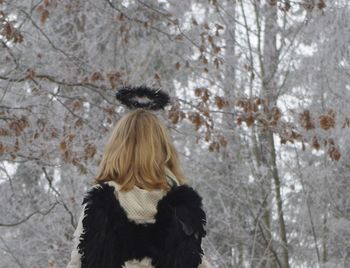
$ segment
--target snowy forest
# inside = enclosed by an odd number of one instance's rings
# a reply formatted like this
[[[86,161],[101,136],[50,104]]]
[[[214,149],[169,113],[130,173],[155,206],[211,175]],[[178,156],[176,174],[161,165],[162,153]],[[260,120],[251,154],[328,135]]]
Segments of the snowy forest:
[[[110,130],[127,110],[115,99],[115,92],[123,85],[147,85],[163,89],[170,94],[173,103],[164,110],[156,112],[169,129],[180,156],[184,172],[190,183],[201,195],[207,215],[206,236],[202,244],[208,260],[214,268],[346,268],[350,266],[350,94],[350,0],[0,0],[0,268],[21,268],[65,267],[71,255],[73,233],[77,225],[84,193],[92,184]]]

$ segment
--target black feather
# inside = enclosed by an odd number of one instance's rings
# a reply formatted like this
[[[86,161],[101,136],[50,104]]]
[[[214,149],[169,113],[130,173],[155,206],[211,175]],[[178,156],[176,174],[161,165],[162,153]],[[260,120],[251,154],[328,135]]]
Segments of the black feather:
[[[206,233],[204,229],[205,221],[205,214],[202,208],[201,197],[191,187],[184,185],[172,188],[158,203],[154,224],[138,224],[128,219],[126,213],[115,196],[114,187],[102,182],[98,187],[93,187],[84,198],[85,210],[85,216],[82,221],[84,230],[80,238],[80,242],[78,246],[79,251],[82,255],[81,260],[81,268],[121,268],[127,260],[135,259],[139,260],[149,256],[152,260],[152,265],[157,268],[197,268],[200,263],[203,252],[200,242]]]
[[[142,86],[134,87],[127,86],[119,89],[116,94],[116,98],[123,104],[127,106],[127,107],[131,109],[138,108],[142,108],[152,110],[158,110],[163,109],[169,104],[170,100],[169,95],[165,92],[159,89],[150,88],[146,86]],[[143,103],[137,98],[146,98],[149,100]]]

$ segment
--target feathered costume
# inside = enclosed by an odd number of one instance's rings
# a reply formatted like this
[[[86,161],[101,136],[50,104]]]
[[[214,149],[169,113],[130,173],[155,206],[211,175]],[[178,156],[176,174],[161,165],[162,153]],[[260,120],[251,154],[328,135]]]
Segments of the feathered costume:
[[[86,194],[82,204],[84,208],[75,233],[74,247],[68,268],[158,268],[194,268],[201,267],[206,268],[211,266],[203,258],[203,251],[201,245],[202,239],[206,234],[205,228],[206,216],[202,208],[202,199],[194,189],[187,185],[179,185],[176,179],[170,170],[166,168],[167,179],[171,189],[167,192],[163,190],[147,191],[136,187],[127,193],[119,192],[120,185],[113,181],[99,183],[91,188]],[[132,88],[128,87],[117,91],[117,99],[130,108],[145,108],[155,110],[162,109],[169,101],[168,95],[160,90],[155,90],[144,87]],[[150,101],[142,103],[135,99],[135,97],[147,97]],[[145,214],[138,218],[140,212],[144,210],[149,210],[150,214]]]

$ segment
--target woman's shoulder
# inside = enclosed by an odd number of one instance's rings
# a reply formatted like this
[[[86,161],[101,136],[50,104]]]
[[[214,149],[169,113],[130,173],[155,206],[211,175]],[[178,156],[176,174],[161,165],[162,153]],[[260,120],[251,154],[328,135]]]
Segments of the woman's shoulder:
[[[90,187],[88,191],[85,193],[82,204],[93,203],[101,204],[101,206],[108,204],[121,206],[128,216],[129,218],[141,220],[143,219],[152,221],[155,217],[157,212],[168,207],[186,207],[191,208],[198,207],[202,207],[202,197],[193,187],[187,184],[173,185],[169,191],[161,190],[163,189],[149,191],[136,187],[129,191],[125,192],[120,191],[121,186],[117,183],[113,181],[108,181],[104,182],[101,182]]]
[[[101,206],[107,201],[113,201],[115,200],[115,196],[114,191],[115,193],[115,188],[108,183],[106,182],[100,182],[89,187],[89,188],[85,193],[83,199],[82,205],[88,205],[93,203],[95,205],[101,205]]]
[[[182,203],[190,201],[193,202],[201,203],[202,199],[198,191],[194,189],[191,185],[187,184],[179,184],[178,182],[174,183],[169,191],[166,191],[161,189],[149,191],[135,186],[132,190],[125,192],[120,192],[121,186],[117,182],[113,181],[106,181],[104,182],[100,182],[96,184],[91,186],[85,193],[84,200],[86,200],[108,194],[118,197],[118,195],[126,194],[130,194],[138,197],[144,195],[153,195],[158,197],[159,199],[158,201],[165,199],[167,199],[171,202],[178,202]]]

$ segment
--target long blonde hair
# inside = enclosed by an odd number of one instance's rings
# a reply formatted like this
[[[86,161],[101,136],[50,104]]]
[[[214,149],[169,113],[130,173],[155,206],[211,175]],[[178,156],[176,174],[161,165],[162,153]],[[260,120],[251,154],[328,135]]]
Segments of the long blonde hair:
[[[135,185],[144,189],[149,190],[160,189],[169,190],[170,188],[167,182],[165,170],[166,166],[173,173],[180,184],[187,183],[181,170],[178,155],[165,125],[160,121],[156,115],[144,109],[137,109],[122,117],[116,124],[108,141],[101,161],[99,166],[99,170],[94,183],[106,181],[114,181],[121,185],[120,191],[130,191]]]

